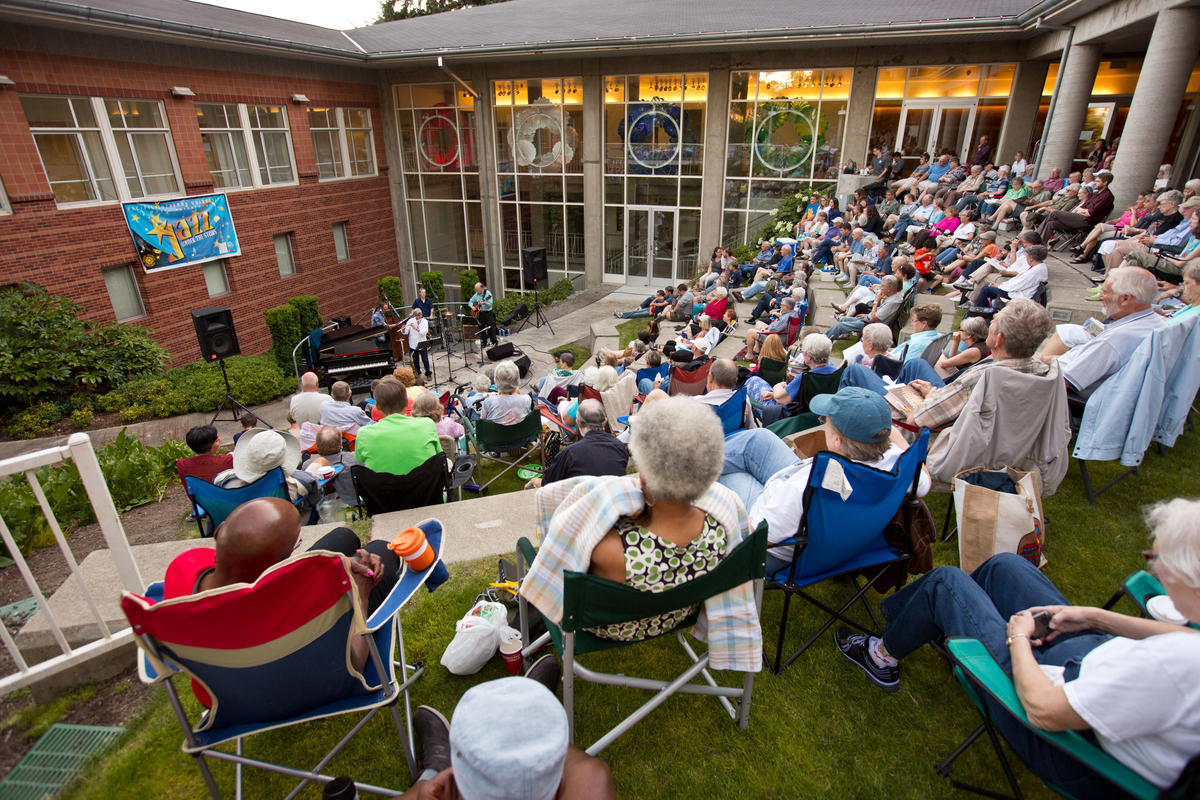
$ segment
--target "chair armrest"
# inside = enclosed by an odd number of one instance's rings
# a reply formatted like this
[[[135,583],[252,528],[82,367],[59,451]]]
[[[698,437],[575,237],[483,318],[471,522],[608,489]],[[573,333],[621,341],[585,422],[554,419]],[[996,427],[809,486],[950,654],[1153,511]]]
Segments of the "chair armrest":
[[[417,572],[410,569],[402,562],[401,567],[402,571],[391,591],[379,606],[366,621],[368,629],[373,633],[394,617],[439,566],[444,555],[444,539],[442,525],[436,520],[427,520],[418,525],[425,535],[428,545],[433,549],[435,558],[432,564],[423,571]]]
[[[526,569],[535,560],[538,551],[527,537],[521,537],[516,546],[525,560]]]

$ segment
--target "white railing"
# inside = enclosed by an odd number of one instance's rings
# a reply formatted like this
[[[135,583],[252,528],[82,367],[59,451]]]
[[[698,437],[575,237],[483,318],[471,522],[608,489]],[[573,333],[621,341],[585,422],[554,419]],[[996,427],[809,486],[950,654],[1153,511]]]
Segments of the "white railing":
[[[59,547],[101,634],[102,638],[74,648],[69,643],[1,515],[0,535],[23,578],[62,654],[32,666],[27,663],[4,625],[0,623],[0,635],[18,671],[0,679],[0,697],[49,676],[68,670],[92,658],[133,642],[129,627],[114,633],[110,630],[85,583],[82,574],[36,476],[38,468],[74,460],[86,492],[113,559],[122,584],[127,591],[144,594],[145,588],[89,436],[83,433],[74,433],[64,446],[50,448],[0,461],[0,479],[21,474],[25,475]]]

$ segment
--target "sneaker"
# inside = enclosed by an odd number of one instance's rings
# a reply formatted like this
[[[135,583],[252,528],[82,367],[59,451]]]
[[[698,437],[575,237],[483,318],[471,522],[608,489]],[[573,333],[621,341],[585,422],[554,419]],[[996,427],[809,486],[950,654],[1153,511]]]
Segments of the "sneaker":
[[[869,636],[856,632],[848,626],[841,626],[835,633],[834,637],[837,647],[844,657],[861,668],[871,682],[887,692],[895,692],[899,687],[900,665],[892,667],[877,665],[869,653]]]
[[[561,665],[555,656],[547,653],[536,661],[525,671],[525,677],[539,682],[553,693],[557,693],[557,688],[561,678]]]
[[[617,311],[614,310],[613,315],[616,318],[621,318],[621,312]]]
[[[961,291],[951,295],[947,295],[947,299],[955,303],[961,302],[964,299]]]
[[[439,773],[451,767],[451,751],[449,737],[449,723],[442,713],[428,706],[421,705],[413,714],[412,719],[416,742],[420,745],[421,756],[418,762],[418,774],[426,770],[432,770]]]

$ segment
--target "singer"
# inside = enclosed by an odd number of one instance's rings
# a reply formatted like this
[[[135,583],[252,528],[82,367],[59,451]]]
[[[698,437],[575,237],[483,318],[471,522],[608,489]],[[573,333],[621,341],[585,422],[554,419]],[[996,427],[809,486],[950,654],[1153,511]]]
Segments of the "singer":
[[[420,362],[424,363],[424,372],[427,379],[432,378],[427,346],[428,323],[421,309],[414,304],[411,316],[402,324],[401,333],[407,334],[408,343],[411,353],[414,373],[420,374]]]

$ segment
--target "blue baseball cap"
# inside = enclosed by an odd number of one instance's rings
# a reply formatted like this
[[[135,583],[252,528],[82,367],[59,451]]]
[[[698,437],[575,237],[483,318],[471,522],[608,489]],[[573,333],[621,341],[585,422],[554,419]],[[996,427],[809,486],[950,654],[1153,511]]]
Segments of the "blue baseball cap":
[[[890,406],[882,396],[870,390],[859,387],[847,387],[834,394],[819,395],[810,401],[809,408],[815,414],[829,418],[838,431],[848,438],[862,443],[878,443],[889,439],[892,423]]]

